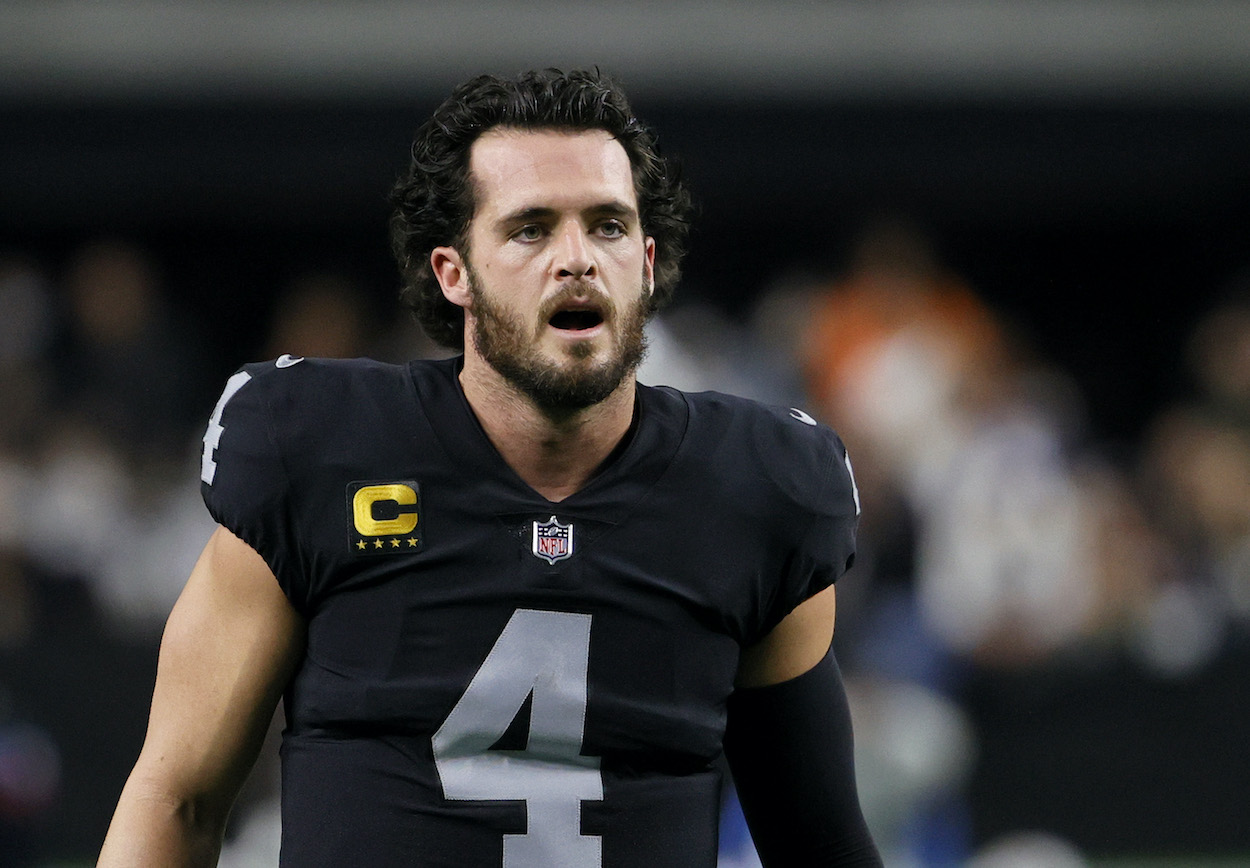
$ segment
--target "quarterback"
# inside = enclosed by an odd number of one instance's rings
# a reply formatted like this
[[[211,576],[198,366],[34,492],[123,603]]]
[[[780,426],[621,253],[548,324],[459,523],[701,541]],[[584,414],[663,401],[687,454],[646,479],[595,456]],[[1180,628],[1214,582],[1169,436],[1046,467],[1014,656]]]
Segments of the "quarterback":
[[[859,502],[845,448],[835,433],[799,410],[637,383],[646,320],[672,296],[688,231],[689,194],[615,83],[596,72],[544,70],[509,78],[481,76],[458,87],[417,134],[410,167],[395,187],[392,237],[408,304],[430,336],[461,353],[452,359],[394,364],[286,356],[242,366],[227,382],[206,428],[201,466],[203,499],[218,524],[166,625],[146,742],[120,797],[99,865],[214,865],[232,803],[282,699],[282,865],[531,868],[714,868],[723,756],[727,759],[764,866],[880,865],[857,800],[846,699],[832,651],[835,582],[852,563]]]

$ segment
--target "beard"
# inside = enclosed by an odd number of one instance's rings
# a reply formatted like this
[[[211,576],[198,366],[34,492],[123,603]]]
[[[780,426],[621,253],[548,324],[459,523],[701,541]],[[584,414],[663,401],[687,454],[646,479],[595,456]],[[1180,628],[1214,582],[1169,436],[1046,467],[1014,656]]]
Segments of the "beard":
[[[521,316],[494,303],[489,297],[478,276],[470,265],[468,272],[475,324],[472,339],[476,351],[511,385],[548,413],[562,413],[584,409],[601,402],[614,392],[626,377],[635,371],[646,352],[645,325],[650,315],[648,283],[641,280],[639,296],[619,311],[609,298],[603,299],[605,323],[612,326],[614,343],[609,356],[598,363],[592,359],[594,350],[589,342],[575,344],[568,360],[563,362],[546,358],[539,352],[537,333]],[[582,288],[575,284],[550,299],[539,313],[537,329],[545,328],[550,317],[567,299],[578,294]]]

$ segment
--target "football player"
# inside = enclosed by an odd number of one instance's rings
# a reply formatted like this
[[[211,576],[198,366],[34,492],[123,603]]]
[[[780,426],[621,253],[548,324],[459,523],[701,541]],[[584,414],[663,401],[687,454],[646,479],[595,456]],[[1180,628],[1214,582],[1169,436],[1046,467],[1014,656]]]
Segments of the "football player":
[[[647,319],[672,297],[687,236],[690,197],[615,83],[596,72],[543,70],[508,79],[483,75],[459,86],[417,133],[409,169],[395,187],[392,235],[409,305],[431,337],[461,353],[452,359],[399,365],[286,356],[244,366],[228,380],[203,437],[202,491],[218,524],[167,623],[146,742],[118,803],[99,865],[213,865],[233,802],[280,698],[285,715],[282,749],[282,864],[539,868],[711,868],[716,864],[721,755],[726,757],[764,866],[880,865],[856,794],[848,707],[832,649],[836,581],[852,562],[859,500],[842,441],[801,410],[636,383]]]

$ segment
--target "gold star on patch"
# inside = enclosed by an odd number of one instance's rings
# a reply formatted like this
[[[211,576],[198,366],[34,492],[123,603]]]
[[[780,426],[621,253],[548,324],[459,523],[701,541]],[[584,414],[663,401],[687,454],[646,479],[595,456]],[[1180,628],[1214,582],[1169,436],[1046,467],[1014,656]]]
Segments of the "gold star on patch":
[[[357,542],[356,547],[360,550],[365,550],[367,547],[365,541],[361,540]]]
[[[399,548],[400,544],[400,539],[391,539],[391,544],[392,548]]]
[[[409,547],[416,547],[418,542],[417,538],[409,538],[407,541]]]
[[[383,542],[380,540],[374,540],[374,549],[383,549]]]

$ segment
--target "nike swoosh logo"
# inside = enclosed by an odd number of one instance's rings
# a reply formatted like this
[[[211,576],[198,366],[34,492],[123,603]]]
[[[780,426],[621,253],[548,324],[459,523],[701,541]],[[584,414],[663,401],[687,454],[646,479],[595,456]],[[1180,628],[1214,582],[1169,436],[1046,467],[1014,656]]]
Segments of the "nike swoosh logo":
[[[275,366],[278,368],[288,368],[304,360],[304,357],[294,357],[289,354],[283,354],[275,360]]]
[[[808,414],[803,411],[796,408],[790,408],[790,416],[795,419],[808,425],[815,426],[818,424],[816,420]]]

